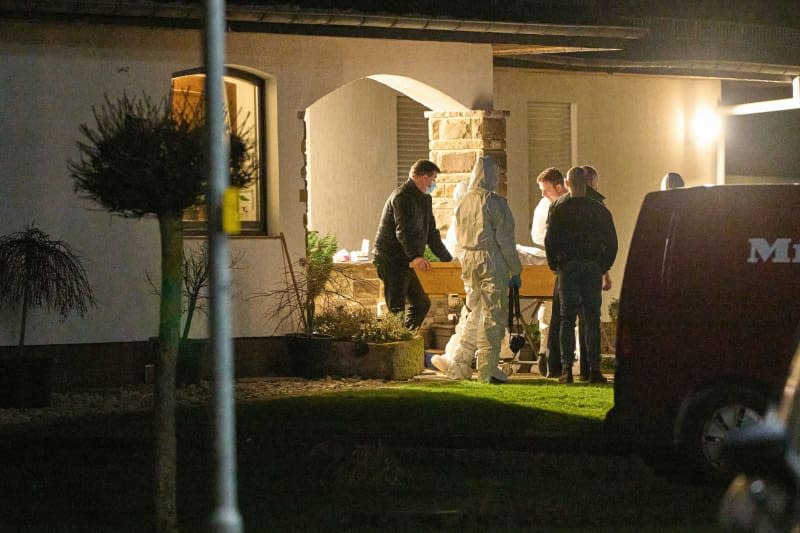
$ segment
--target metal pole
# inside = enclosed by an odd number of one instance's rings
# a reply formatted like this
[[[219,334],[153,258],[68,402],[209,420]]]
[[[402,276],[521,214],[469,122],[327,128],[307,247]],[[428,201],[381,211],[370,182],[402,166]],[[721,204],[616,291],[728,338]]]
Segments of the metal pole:
[[[205,26],[206,105],[208,140],[208,188],[207,201],[209,248],[209,324],[212,342],[213,374],[213,412],[215,467],[215,507],[210,518],[209,529],[214,532],[235,533],[242,531],[242,520],[237,506],[236,487],[235,434],[235,411],[233,399],[233,365],[230,314],[230,293],[229,246],[227,235],[222,231],[222,197],[229,183],[229,141],[224,122],[224,112],[225,0],[205,0],[206,11]]]

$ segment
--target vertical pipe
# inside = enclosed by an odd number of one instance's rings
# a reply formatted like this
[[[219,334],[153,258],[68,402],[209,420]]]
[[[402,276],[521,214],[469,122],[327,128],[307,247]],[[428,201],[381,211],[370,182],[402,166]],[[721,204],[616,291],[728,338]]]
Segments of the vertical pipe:
[[[729,117],[725,115],[719,115],[720,125],[720,130],[716,140],[716,155],[715,165],[716,171],[716,185],[724,185],[727,181],[726,156],[726,130],[728,126]]]
[[[206,96],[208,151],[207,155],[208,185],[207,203],[209,247],[209,326],[211,331],[213,368],[213,414],[215,469],[215,507],[210,518],[209,529],[214,532],[237,533],[242,530],[242,521],[237,505],[235,447],[235,412],[233,400],[233,366],[229,295],[230,291],[229,248],[228,237],[222,232],[222,199],[229,182],[229,141],[224,122],[224,112],[225,0],[205,0],[205,37],[204,41],[206,76]]]

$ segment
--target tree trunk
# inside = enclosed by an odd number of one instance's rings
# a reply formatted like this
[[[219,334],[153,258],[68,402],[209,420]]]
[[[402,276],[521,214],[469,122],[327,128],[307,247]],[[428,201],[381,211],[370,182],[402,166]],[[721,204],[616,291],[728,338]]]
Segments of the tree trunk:
[[[154,427],[155,447],[155,493],[156,531],[160,533],[177,533],[176,486],[175,384],[176,369],[179,344],[182,289],[183,235],[180,215],[159,215],[159,227],[161,236],[162,270],[159,335],[159,358],[156,367]]]
[[[195,292],[193,291],[189,293],[188,299],[186,317],[183,332],[180,338],[181,341],[186,341],[189,336],[191,325],[196,307],[196,303],[199,296],[199,291]]]
[[[29,303],[29,291],[26,289],[24,292],[21,315],[21,320],[20,333],[18,347],[18,357],[21,362],[24,355],[25,338],[26,330],[27,315],[28,311]]]

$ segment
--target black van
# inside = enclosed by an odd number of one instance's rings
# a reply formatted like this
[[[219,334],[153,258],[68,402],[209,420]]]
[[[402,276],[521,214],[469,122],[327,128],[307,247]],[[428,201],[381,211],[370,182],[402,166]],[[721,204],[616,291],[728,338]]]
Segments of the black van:
[[[663,457],[662,451],[678,452],[682,464],[708,474],[728,474],[719,449],[730,431],[759,421],[768,403],[779,397],[793,351],[794,334],[800,320],[800,185],[727,185],[686,188],[650,193],[645,197],[634,232],[621,288],[616,349],[617,367],[614,388],[614,406],[606,416],[606,428],[636,444],[643,456]]]

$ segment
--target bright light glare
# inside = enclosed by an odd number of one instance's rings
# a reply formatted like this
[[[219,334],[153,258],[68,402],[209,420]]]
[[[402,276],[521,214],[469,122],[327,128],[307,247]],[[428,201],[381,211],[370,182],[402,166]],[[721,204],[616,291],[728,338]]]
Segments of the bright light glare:
[[[692,120],[692,131],[695,141],[699,146],[704,147],[708,146],[716,140],[720,132],[720,120],[718,115],[714,112],[707,108],[699,108],[696,112]]]

